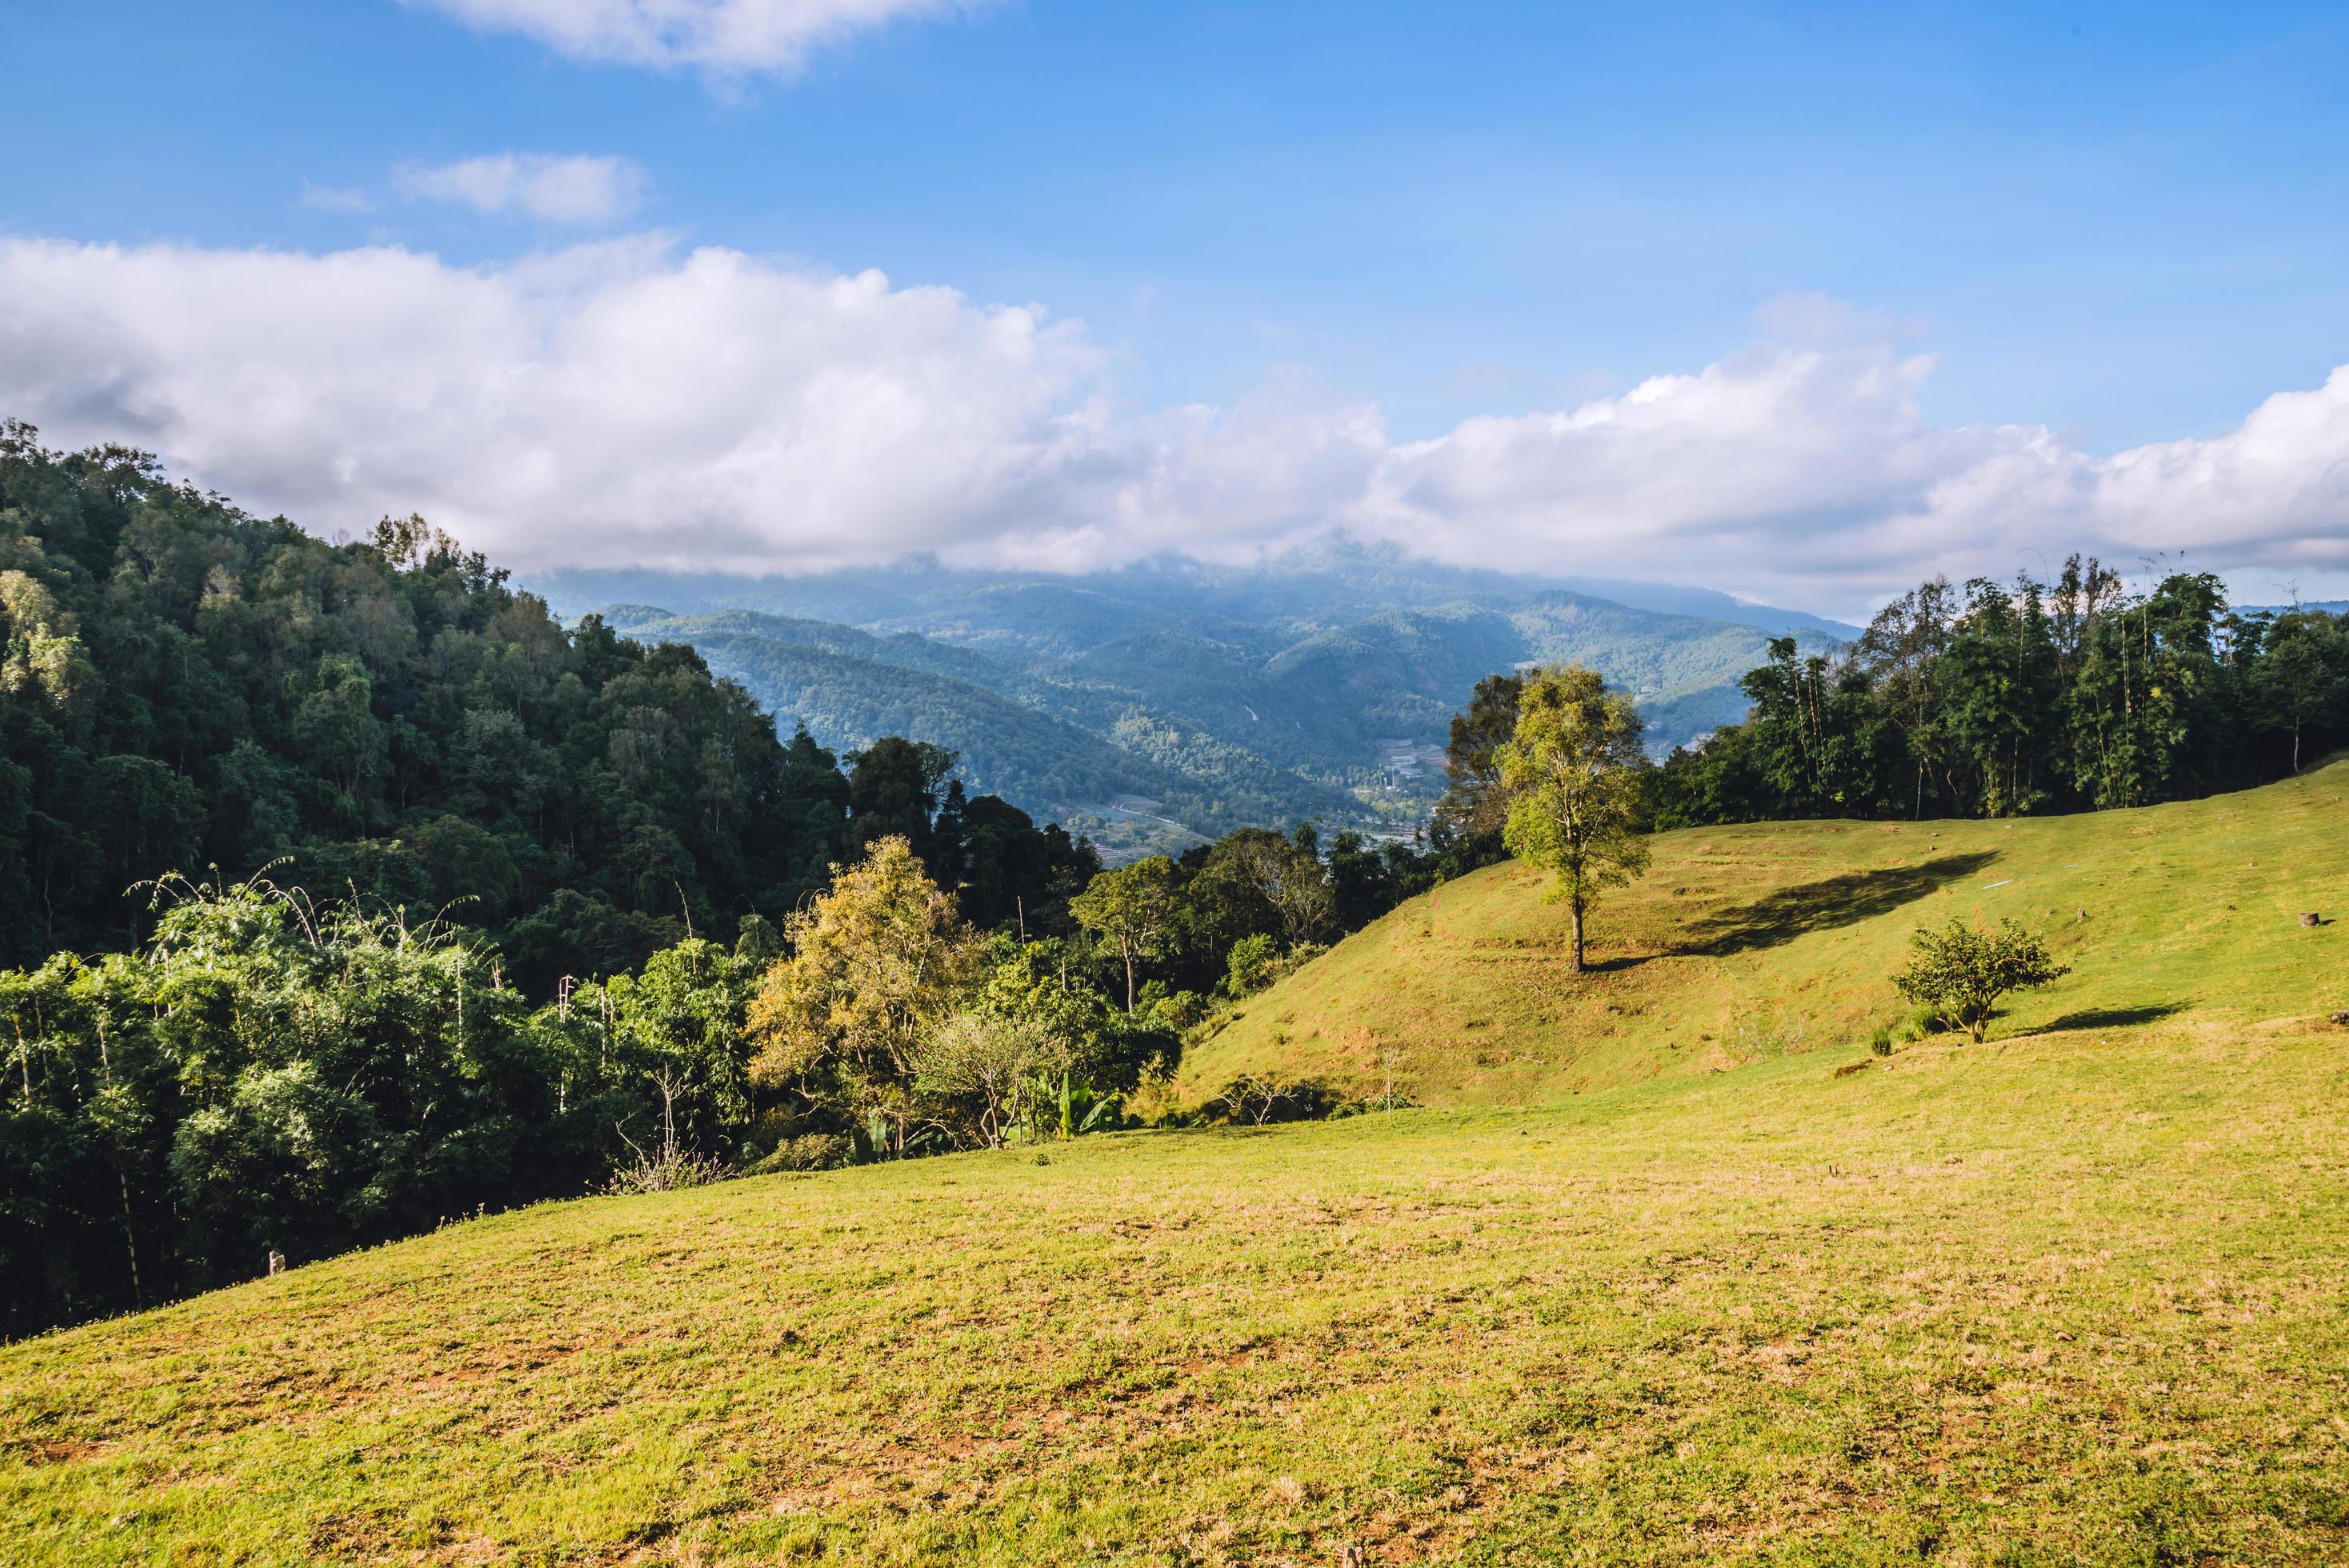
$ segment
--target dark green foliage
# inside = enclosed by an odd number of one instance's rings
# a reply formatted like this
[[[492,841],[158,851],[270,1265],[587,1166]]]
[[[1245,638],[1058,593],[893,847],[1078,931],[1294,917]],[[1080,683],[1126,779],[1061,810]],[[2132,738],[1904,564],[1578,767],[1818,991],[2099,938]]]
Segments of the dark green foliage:
[[[2255,711],[2264,727],[2292,734],[2292,770],[2298,771],[2309,753],[2307,731],[2327,726],[2337,738],[2343,714],[2349,714],[2349,623],[2337,614],[2294,612],[2260,620],[2239,644],[2251,658],[2251,686]]]
[[[1010,930],[1025,935],[1066,935],[1075,929],[1068,911],[1068,903],[1101,869],[1100,858],[1087,841],[1072,838],[1056,823],[1038,830],[1027,813],[995,796],[980,796],[967,802],[960,813],[957,863],[951,867],[965,916],[983,930]]]
[[[1824,655],[1799,655],[1794,638],[1773,638],[1769,645],[1770,662],[1748,674],[1740,686],[1754,706],[1745,725],[1744,761],[1787,814],[1799,816],[1866,815],[1876,803],[1876,781],[1885,769],[1888,727],[1869,699],[1866,676],[1852,664],[1835,668]]]
[[[1334,923],[1340,932],[1357,931],[1398,904],[1434,885],[1435,869],[1429,856],[1397,840],[1374,846],[1353,830],[1342,830],[1332,836],[1325,857],[1332,892]]]
[[[385,521],[366,542],[330,545],[169,483],[137,452],[47,453],[16,424],[0,441],[0,1047],[12,1078],[0,1112],[0,1333],[152,1301],[254,1273],[272,1248],[302,1259],[603,1179],[616,1161],[665,1169],[806,1161],[854,1134],[750,1083],[742,1027],[754,982],[782,953],[777,927],[844,851],[892,833],[909,837],[979,924],[1050,936],[1071,930],[1066,904],[1100,866],[1092,847],[989,795],[968,798],[939,746],[882,737],[846,774],[802,727],[786,742],[747,694],[679,644],[643,647],[591,615],[568,633],[501,573],[417,520]],[[1109,1082],[1164,1040],[1082,1064]]]
[[[26,427],[0,433],[0,962],[32,965],[52,951],[129,946],[144,936],[142,902],[124,892],[134,881],[213,863],[233,878],[282,857],[305,886],[362,891],[424,920],[441,908],[506,940],[519,977],[541,989],[566,972],[635,962],[688,930],[754,912],[777,916],[817,884],[836,851],[847,785],[812,741],[785,747],[742,688],[713,678],[690,648],[626,643],[592,617],[570,634],[500,573],[416,520],[385,521],[367,542],[333,546],[163,480],[149,458],[115,449],[68,456],[42,450]]]
[[[0,1325],[12,1331],[144,1303],[258,1272],[269,1249],[302,1259],[413,1230],[482,1202],[562,1190],[597,1170],[615,1120],[627,1117],[631,1073],[606,1052],[600,1072],[585,1048],[542,1026],[489,954],[445,928],[344,903],[321,907],[264,885],[176,885],[167,893],[153,944],[138,957],[53,958],[35,971],[0,974],[0,1037],[13,1058],[0,1127]]]
[[[849,756],[851,822],[847,849],[856,855],[885,836],[905,837],[936,877],[938,845],[933,835],[933,820],[941,810],[941,790],[957,761],[955,752],[936,745],[889,735],[864,750]],[[949,834],[958,832],[958,821],[949,823]],[[957,791],[955,815],[958,819],[961,801]]]
[[[1801,817],[2016,816],[2033,812],[2133,807],[2250,786],[2297,770],[2310,758],[2349,738],[2349,637],[2340,619],[2319,610],[2234,614],[2211,575],[2176,573],[2134,594],[2109,568],[2073,556],[2054,583],[1930,583],[1885,607],[1857,644],[1835,655],[1800,656],[1791,640],[1773,640],[1770,662],[1745,677],[1751,716],[1667,759],[1657,779],[1657,828]]]
[[[332,546],[163,481],[150,459],[130,451],[51,454],[14,424],[0,438],[0,963],[32,964],[52,951],[130,946],[144,936],[142,900],[124,895],[132,882],[213,864],[233,879],[277,861],[281,881],[369,895],[422,922],[443,910],[497,941],[515,978],[542,995],[562,976],[625,969],[688,934],[755,913],[775,921],[823,882],[830,861],[884,834],[905,832],[961,887],[982,925],[1016,924],[1023,904],[1038,904],[1046,929],[1091,864],[1087,849],[991,798],[943,799],[952,751],[885,736],[858,755],[849,779],[802,728],[786,743],[740,686],[713,676],[690,647],[626,641],[594,615],[568,634],[501,573],[416,520],[387,520],[366,542]]]

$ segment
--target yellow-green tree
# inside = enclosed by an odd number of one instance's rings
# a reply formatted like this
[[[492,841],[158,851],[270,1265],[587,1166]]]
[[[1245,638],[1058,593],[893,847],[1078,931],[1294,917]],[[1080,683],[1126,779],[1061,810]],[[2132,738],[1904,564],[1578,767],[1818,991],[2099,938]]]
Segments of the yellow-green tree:
[[[889,1152],[902,1153],[922,1117],[915,1085],[932,1037],[952,1016],[979,976],[984,954],[980,941],[958,914],[954,899],[930,880],[906,838],[893,835],[875,841],[865,861],[835,871],[833,886],[787,922],[792,955],[769,969],[750,1004],[746,1032],[755,1049],[751,1070],[758,1082],[785,1086],[855,1119]]]
[[[1648,843],[1640,830],[1649,766],[1640,741],[1644,724],[1628,695],[1608,691],[1599,673],[1578,665],[1543,668],[1526,678],[1514,737],[1497,754],[1502,780],[1511,798],[1504,841],[1516,857],[1556,874],[1549,900],[1568,904],[1572,918],[1572,968],[1578,974],[1584,966],[1586,918],[1603,892],[1644,872],[1649,861]]]

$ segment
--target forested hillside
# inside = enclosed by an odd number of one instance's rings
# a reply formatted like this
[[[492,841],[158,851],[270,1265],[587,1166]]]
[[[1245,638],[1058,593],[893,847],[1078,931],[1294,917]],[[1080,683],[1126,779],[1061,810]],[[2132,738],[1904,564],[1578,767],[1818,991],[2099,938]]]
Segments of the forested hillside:
[[[608,622],[637,636],[689,644],[719,674],[740,684],[784,725],[802,725],[830,746],[854,751],[887,734],[916,735],[957,750],[970,787],[1002,795],[1035,813],[1081,827],[1103,843],[1175,849],[1251,822],[1366,815],[1363,803],[1333,784],[1303,776],[1136,703],[1122,689],[1040,676],[977,650],[906,633],[876,635],[848,625],[740,611],[682,617],[625,604],[600,612]]]
[[[1481,677],[1534,662],[1588,663],[1640,700],[1657,754],[1744,717],[1743,674],[1764,659],[1771,629],[1785,629],[1813,652],[1849,627],[1714,596],[1627,583],[1598,585],[1650,602],[1642,609],[1551,583],[1446,568],[1386,552],[1337,545],[1247,569],[1165,561],[1078,578],[947,571],[930,564],[774,580],[638,573],[552,573],[543,583],[558,610],[598,613],[625,630],[687,642],[785,719],[802,719],[822,744],[849,749],[893,728],[950,736],[973,778],[1031,811],[1083,828],[1115,856],[1176,849],[1242,824],[1309,819],[1407,832],[1444,788],[1433,761],[1462,695]]]
[[[537,977],[628,962],[698,926],[728,928],[747,913],[778,917],[823,879],[848,808],[849,785],[830,758],[802,737],[786,744],[748,695],[681,645],[645,649],[591,618],[569,634],[502,572],[417,521],[385,522],[367,540],[335,546],[165,480],[149,458],[120,449],[69,456],[42,451],[25,426],[0,435],[0,960],[27,963],[55,950],[126,945],[144,932],[148,898],[131,885],[162,871],[243,872],[280,861],[284,878],[322,890],[352,889],[428,916],[434,910],[498,934],[517,971]]]

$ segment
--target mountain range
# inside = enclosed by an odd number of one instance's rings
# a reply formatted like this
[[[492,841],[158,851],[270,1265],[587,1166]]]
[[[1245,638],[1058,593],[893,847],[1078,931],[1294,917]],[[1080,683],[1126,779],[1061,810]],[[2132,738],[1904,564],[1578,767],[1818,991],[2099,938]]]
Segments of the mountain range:
[[[1246,823],[1309,819],[1390,832],[1409,830],[1442,791],[1441,755],[1449,720],[1481,677],[1533,662],[1582,661],[1638,696],[1659,753],[1741,717],[1746,705],[1735,684],[1777,634],[1816,645],[1857,635],[1845,624],[1702,591],[1609,580],[1537,579],[1444,566],[1386,551],[1335,544],[1240,567],[1168,558],[1083,576],[958,569],[930,561],[801,576],[760,578],[641,571],[548,573],[528,581],[564,616],[595,612],[630,637],[691,644],[719,674],[738,680],[787,727],[802,723],[825,746],[851,750],[894,733],[956,749],[968,785],[1091,833],[1112,857],[1176,848]]]

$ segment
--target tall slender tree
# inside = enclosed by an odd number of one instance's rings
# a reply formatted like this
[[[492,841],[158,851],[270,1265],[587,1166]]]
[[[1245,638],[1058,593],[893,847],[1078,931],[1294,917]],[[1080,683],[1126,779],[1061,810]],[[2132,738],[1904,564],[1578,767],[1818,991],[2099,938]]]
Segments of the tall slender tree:
[[[1605,889],[1624,884],[1647,869],[1650,850],[1641,829],[1649,766],[1640,744],[1643,723],[1629,695],[1608,691],[1599,672],[1577,665],[1539,670],[1525,682],[1515,736],[1497,754],[1502,779],[1512,793],[1505,841],[1517,857],[1555,874],[1551,900],[1567,903],[1571,913],[1571,966],[1578,974],[1585,966],[1586,921]]]

